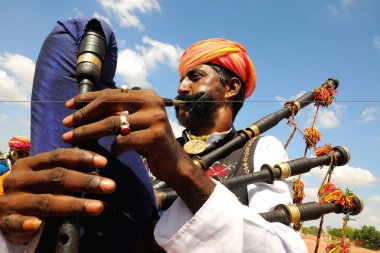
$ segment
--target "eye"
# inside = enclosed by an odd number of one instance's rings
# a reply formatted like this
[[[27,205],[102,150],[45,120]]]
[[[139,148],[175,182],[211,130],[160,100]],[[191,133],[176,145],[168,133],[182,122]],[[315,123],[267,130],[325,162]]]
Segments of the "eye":
[[[189,73],[189,79],[191,79],[193,81],[198,81],[201,77],[202,79],[202,75],[198,72],[191,72],[193,73]]]

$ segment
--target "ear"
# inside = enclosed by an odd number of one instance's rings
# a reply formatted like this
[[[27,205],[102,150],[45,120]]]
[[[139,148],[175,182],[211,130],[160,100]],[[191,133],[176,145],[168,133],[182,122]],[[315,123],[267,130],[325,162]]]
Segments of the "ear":
[[[241,88],[242,85],[239,79],[235,77],[234,77],[229,80],[229,82],[224,86],[226,87],[225,100],[228,101],[232,100],[239,92]]]

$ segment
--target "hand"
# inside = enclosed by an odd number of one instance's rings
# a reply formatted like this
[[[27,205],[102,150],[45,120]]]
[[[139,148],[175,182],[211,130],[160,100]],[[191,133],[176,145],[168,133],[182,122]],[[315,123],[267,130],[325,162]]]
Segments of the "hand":
[[[82,168],[103,168],[107,162],[105,158],[95,153],[83,150],[73,148],[71,149],[59,149],[49,152],[39,154],[31,157],[20,159],[13,165],[11,172],[4,180],[4,194],[0,198],[0,228],[4,236],[12,243],[25,243],[31,240],[38,232],[43,217],[48,216],[99,215],[103,210],[103,202],[96,200],[80,198],[62,194],[63,192],[80,193],[112,193],[115,189],[115,182],[109,179],[94,175],[87,174],[74,170]]]
[[[105,136],[116,135],[115,141],[112,146],[112,153],[117,155],[130,150],[136,150],[138,153],[147,158],[150,168],[153,174],[160,179],[167,180],[173,173],[173,164],[176,164],[180,158],[188,157],[177,142],[172,131],[165,109],[163,101],[161,97],[151,90],[128,90],[127,94],[116,89],[105,90],[78,95],[66,103],[66,107],[78,109],[77,111],[63,120],[64,124],[69,127],[74,127],[74,129],[64,134],[63,138],[66,142],[75,143],[90,140],[98,139]],[[130,126],[131,132],[127,135],[120,135],[121,125],[120,116],[124,111],[128,111],[126,118]],[[160,170],[156,167],[160,163]]]
[[[214,182],[205,175],[202,170],[196,167],[191,159],[183,150],[175,138],[167,116],[162,98],[151,90],[128,90],[128,92],[122,92],[117,89],[86,93],[78,95],[66,103],[66,107],[79,109],[62,121],[66,126],[75,128],[63,135],[65,142],[73,143],[96,139],[106,136],[117,135],[112,146],[112,153],[116,155],[129,150],[134,150],[147,159],[151,172],[159,179],[164,181],[175,190],[193,212],[197,211],[209,197],[215,186]],[[120,135],[121,123],[120,116],[124,111],[130,112],[126,115],[131,131],[128,135]]]

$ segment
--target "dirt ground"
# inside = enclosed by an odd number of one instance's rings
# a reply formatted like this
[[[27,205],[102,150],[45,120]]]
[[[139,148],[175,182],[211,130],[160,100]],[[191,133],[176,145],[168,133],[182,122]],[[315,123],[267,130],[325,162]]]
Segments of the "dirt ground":
[[[303,239],[305,242],[309,253],[314,253],[316,242],[316,237],[311,235],[302,235]],[[370,250],[364,248],[356,247],[355,246],[351,244],[349,249],[351,253],[379,253],[380,251],[376,251]],[[322,239],[320,242],[318,249],[318,253],[324,253],[327,251],[325,251],[327,244],[327,238],[322,238]]]

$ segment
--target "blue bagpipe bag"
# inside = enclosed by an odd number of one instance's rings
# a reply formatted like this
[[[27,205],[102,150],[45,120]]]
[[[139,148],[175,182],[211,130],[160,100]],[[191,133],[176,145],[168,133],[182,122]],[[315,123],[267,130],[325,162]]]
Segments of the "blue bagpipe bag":
[[[59,148],[71,147],[71,145],[62,141],[62,134],[70,130],[62,124],[62,119],[74,111],[65,107],[65,102],[77,94],[78,86],[75,73],[78,49],[89,22],[99,22],[106,38],[107,48],[102,67],[100,80],[95,89],[115,88],[114,78],[117,60],[117,46],[114,34],[110,27],[101,19],[87,19],[83,18],[64,21],[58,21],[52,32],[48,35],[44,42],[37,60],[35,74],[33,83],[31,115],[31,155]],[[152,217],[156,215],[157,210],[151,183],[141,157],[136,152],[131,151],[114,158],[109,152],[111,144],[115,137],[111,136],[92,143],[83,148],[96,152],[108,158],[107,168],[96,170],[100,175],[115,180],[117,185],[116,190],[113,194],[98,194],[86,195],[86,198],[94,198],[103,201],[105,205],[104,211],[100,216],[90,217],[80,217],[80,252],[144,252],[149,251],[152,237]],[[58,226],[62,218],[58,217],[46,217],[44,230],[36,252],[54,252],[57,239]]]

